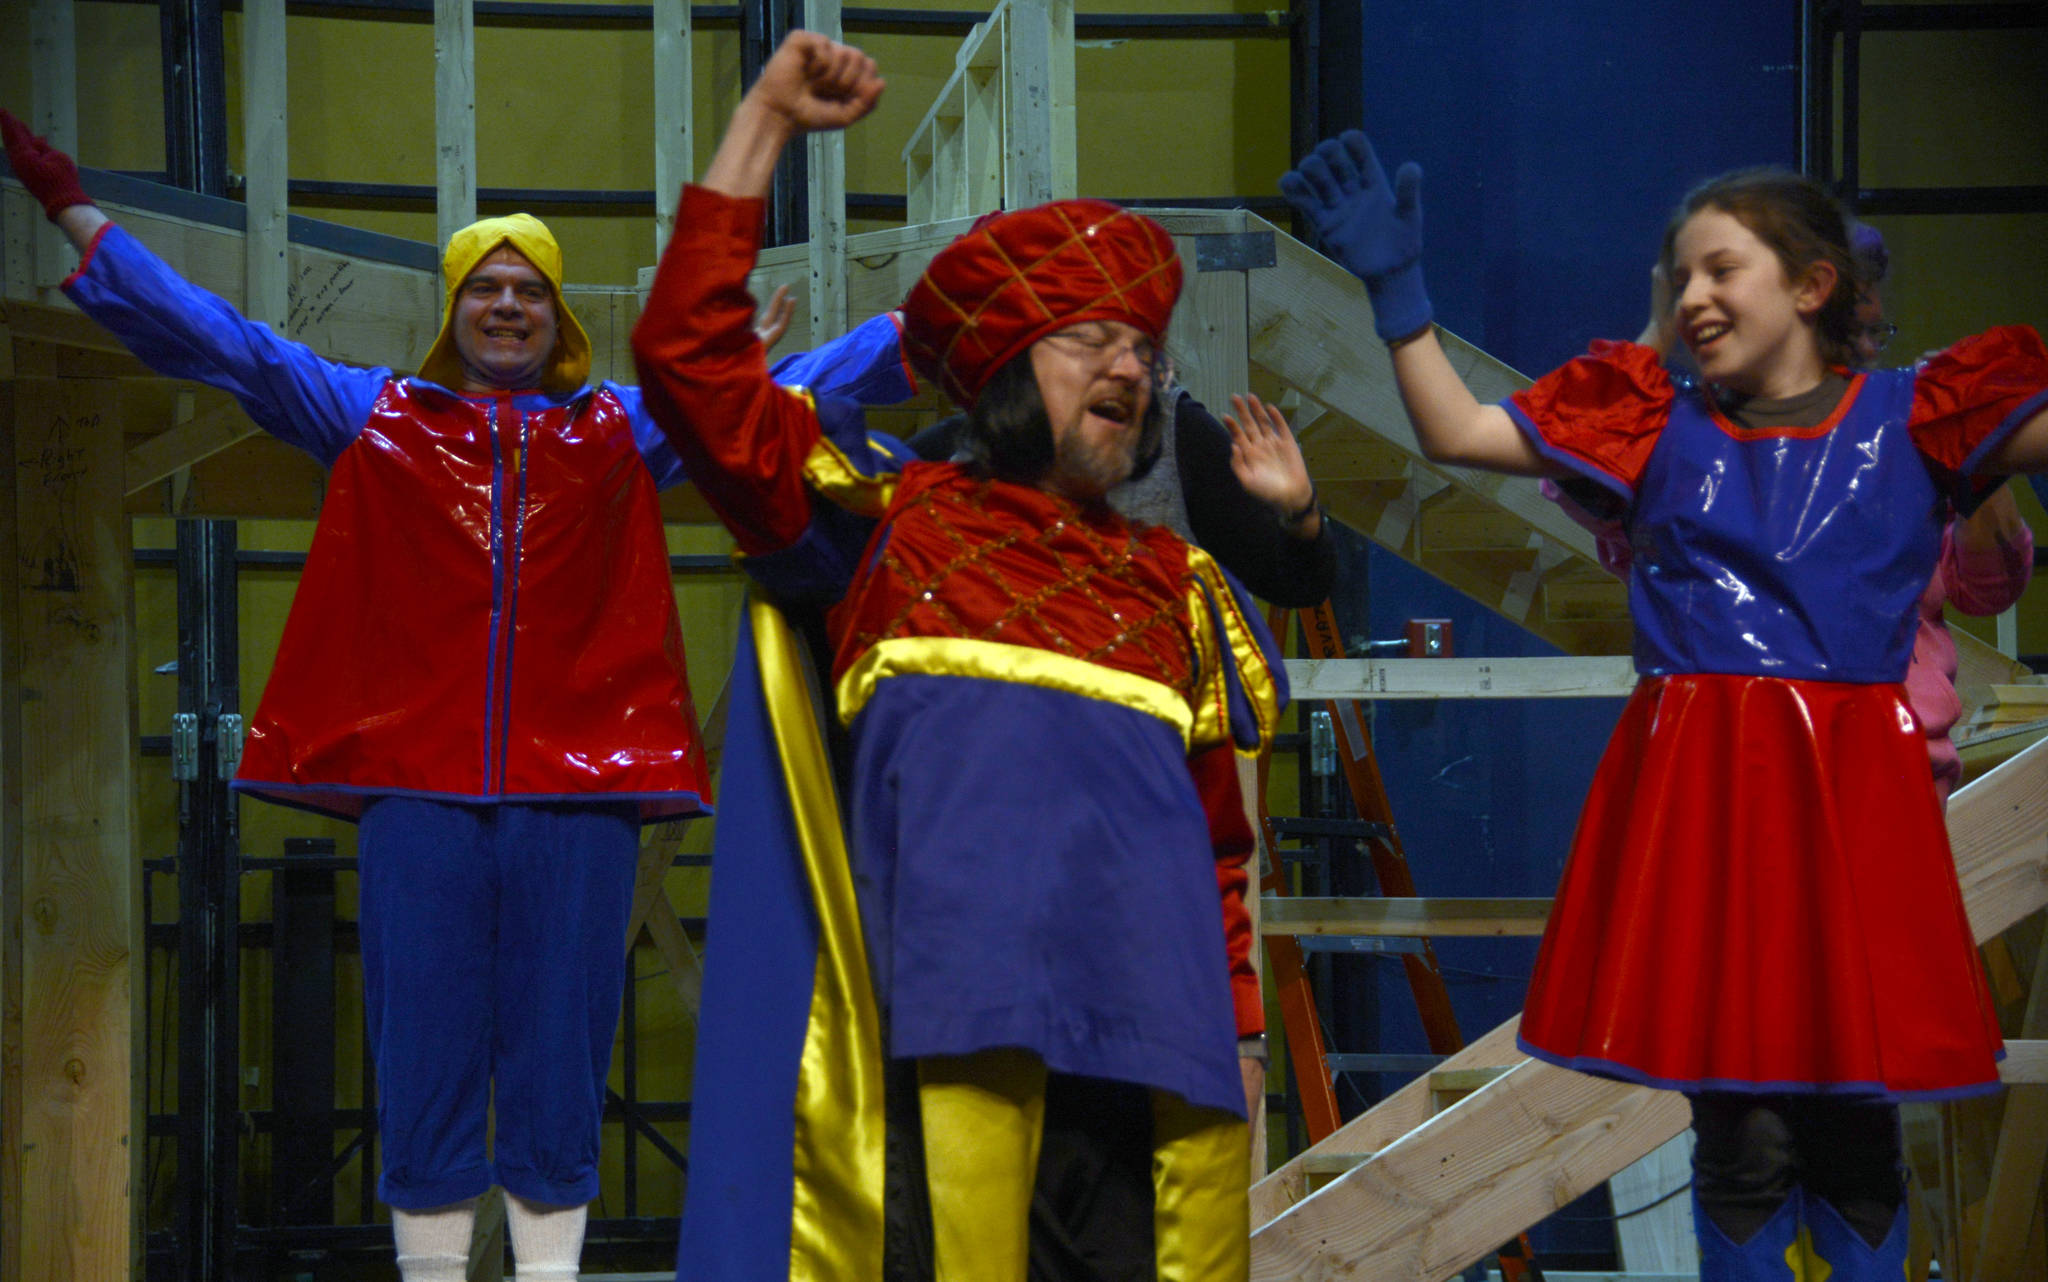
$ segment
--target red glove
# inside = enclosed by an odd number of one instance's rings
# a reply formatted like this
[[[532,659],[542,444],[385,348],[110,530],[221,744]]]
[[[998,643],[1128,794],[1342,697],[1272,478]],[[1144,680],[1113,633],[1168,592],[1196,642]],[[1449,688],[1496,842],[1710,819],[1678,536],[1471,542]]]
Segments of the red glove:
[[[4,136],[7,159],[15,175],[41,204],[52,222],[63,209],[76,205],[94,205],[81,187],[76,163],[69,155],[49,145],[44,138],[33,135],[27,125],[7,111],[0,109],[0,136]]]

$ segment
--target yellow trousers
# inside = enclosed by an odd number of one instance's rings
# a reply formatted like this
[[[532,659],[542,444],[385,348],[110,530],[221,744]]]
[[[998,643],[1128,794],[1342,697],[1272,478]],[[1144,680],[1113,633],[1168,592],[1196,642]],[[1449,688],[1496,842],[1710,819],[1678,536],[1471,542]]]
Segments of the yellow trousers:
[[[1044,1118],[1047,1069],[1037,1056],[1019,1049],[999,1049],[963,1056],[919,1060],[919,1096],[933,1225],[936,1282],[1026,1282],[1029,1243],[1029,1218]],[[1241,1282],[1248,1275],[1248,1169],[1246,1124],[1227,1114],[1192,1107],[1168,1092],[1152,1091],[1154,1236],[1159,1282]]]

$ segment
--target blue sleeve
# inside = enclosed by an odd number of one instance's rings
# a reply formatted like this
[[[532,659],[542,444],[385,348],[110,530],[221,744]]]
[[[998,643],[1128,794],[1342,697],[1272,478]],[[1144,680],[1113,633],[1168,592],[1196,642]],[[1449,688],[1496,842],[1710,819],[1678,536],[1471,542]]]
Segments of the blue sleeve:
[[[914,395],[917,388],[902,354],[899,329],[890,313],[869,320],[846,335],[816,350],[789,355],[771,367],[770,376],[778,384],[808,390],[817,401],[844,400],[863,405],[894,405]],[[639,389],[608,382],[604,385],[627,407],[641,454],[660,489],[665,490],[687,479],[681,460],[647,411]]]
[[[393,376],[388,369],[365,369],[326,360],[302,344],[282,338],[265,325],[246,319],[223,299],[188,282],[123,229],[110,223],[93,243],[79,269],[64,285],[64,292],[86,314],[117,337],[138,359],[160,374],[202,382],[232,394],[259,427],[330,466],[360,431],[378,395]]]
[[[645,400],[640,388],[607,381],[601,387],[612,394],[627,411],[638,450],[655,483],[657,490],[666,490],[688,479],[680,457],[645,407]]]
[[[917,388],[903,355],[899,328],[892,312],[873,317],[844,336],[814,350],[785,357],[772,367],[769,374],[776,383],[808,389],[820,400],[842,397],[869,406],[895,405],[913,396]]]

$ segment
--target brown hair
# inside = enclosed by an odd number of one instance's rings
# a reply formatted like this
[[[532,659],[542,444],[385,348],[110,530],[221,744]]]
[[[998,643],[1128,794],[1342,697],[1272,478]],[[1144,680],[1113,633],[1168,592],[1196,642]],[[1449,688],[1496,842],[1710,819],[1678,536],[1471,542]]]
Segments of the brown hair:
[[[1815,180],[1779,167],[1759,167],[1733,171],[1711,179],[1690,190],[1670,219],[1664,232],[1660,260],[1668,278],[1672,270],[1676,235],[1688,220],[1705,209],[1717,209],[1736,218],[1776,254],[1788,281],[1797,282],[1810,269],[1823,261],[1834,267],[1836,282],[1815,318],[1822,358],[1831,365],[1854,365],[1854,315],[1861,272],[1849,246],[1849,217],[1837,199]]]

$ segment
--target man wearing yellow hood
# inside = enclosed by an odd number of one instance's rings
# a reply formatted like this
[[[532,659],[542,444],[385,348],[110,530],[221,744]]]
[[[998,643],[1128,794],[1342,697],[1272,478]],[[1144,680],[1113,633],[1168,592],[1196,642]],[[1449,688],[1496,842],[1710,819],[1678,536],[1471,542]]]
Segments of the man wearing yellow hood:
[[[606,1077],[624,982],[624,943],[642,822],[709,813],[705,764],[689,690],[656,491],[683,479],[681,464],[631,386],[587,383],[591,344],[561,295],[561,251],[543,223],[525,214],[483,220],[453,235],[444,255],[444,323],[417,377],[330,363],[185,281],[91,203],[73,162],[0,110],[9,164],[83,257],[64,292],[154,370],[229,390],[258,425],[332,468],[317,533],[233,787],[268,800],[358,821],[362,960],[384,1161],[378,1193],[392,1207],[400,1270],[407,1282],[463,1278],[477,1197],[493,1183],[504,1185],[521,1279],[574,1279],[596,1170]],[[868,400],[902,399],[912,390],[887,319],[842,339],[822,368]],[[495,1152],[485,1154],[486,1113],[495,1089]]]

